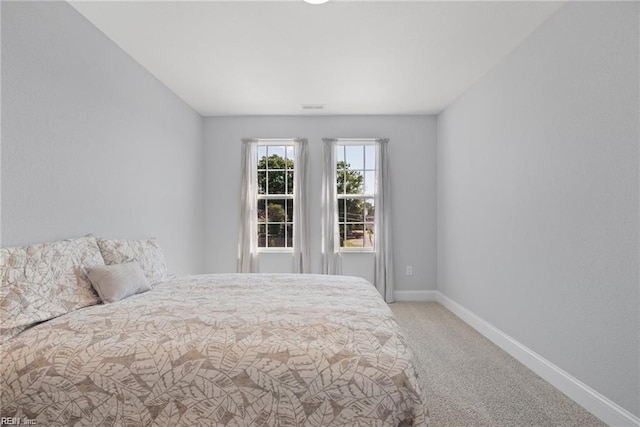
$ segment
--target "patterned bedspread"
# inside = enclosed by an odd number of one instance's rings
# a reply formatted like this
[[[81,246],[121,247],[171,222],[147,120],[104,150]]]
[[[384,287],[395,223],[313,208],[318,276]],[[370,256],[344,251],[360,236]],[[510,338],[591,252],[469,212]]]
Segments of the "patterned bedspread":
[[[427,414],[418,384],[410,350],[391,312],[372,285],[365,280],[349,277],[312,275],[227,275],[188,276],[160,284],[151,291],[111,304],[84,308],[32,327],[6,342],[1,351],[0,416],[36,419],[38,425],[127,426],[326,426],[359,425],[374,426],[427,425]]]

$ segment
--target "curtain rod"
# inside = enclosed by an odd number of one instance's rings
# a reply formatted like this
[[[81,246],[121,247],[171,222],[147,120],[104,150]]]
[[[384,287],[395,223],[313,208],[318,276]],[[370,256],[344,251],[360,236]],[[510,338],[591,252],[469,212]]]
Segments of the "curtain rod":
[[[374,142],[377,140],[383,138],[377,137],[372,137],[368,138],[333,138],[342,143],[353,143]],[[285,142],[292,142],[297,139],[303,139],[298,137],[294,138],[254,138],[260,142],[272,143]]]

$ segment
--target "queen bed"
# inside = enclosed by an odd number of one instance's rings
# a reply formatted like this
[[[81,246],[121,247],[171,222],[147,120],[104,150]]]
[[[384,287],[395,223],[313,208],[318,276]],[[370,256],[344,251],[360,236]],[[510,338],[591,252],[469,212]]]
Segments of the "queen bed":
[[[410,350],[393,315],[371,284],[363,279],[339,276],[276,274],[227,274],[188,276],[179,278],[164,277],[147,292],[136,294],[109,304],[91,304],[31,325],[25,329],[12,324],[7,315],[15,310],[16,293],[24,292],[24,286],[9,281],[10,271],[28,268],[6,254],[0,265],[3,269],[3,329],[5,337],[1,351],[0,416],[34,419],[39,425],[182,426],[213,425],[240,426],[354,426],[426,426],[428,419]]]

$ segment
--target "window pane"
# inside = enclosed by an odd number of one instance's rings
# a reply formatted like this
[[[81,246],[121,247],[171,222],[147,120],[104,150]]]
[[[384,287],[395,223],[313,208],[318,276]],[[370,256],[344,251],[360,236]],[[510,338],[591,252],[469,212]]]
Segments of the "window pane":
[[[270,224],[266,227],[268,227],[268,247],[285,247],[285,224]]]
[[[267,209],[268,217],[268,223],[277,222],[285,222],[286,220],[285,204],[285,200],[268,200],[267,202],[268,211]]]
[[[267,194],[267,187],[266,172],[262,171],[257,172],[258,182],[258,194]]]
[[[283,237],[284,239],[285,225],[283,224],[269,224],[268,226],[269,238],[276,237]]]
[[[364,180],[364,194],[375,194],[375,171],[365,171],[364,174],[365,179]]]
[[[268,154],[270,158],[275,156],[279,157],[283,159],[285,158],[285,146],[274,146],[270,145],[269,147],[268,145]]]
[[[338,223],[342,223],[346,222],[345,215],[345,200],[339,198],[337,202],[338,206]]]
[[[352,241],[354,245],[354,247],[363,247],[364,245],[364,235],[365,233],[364,228],[364,224],[355,224],[353,225],[352,226],[352,231],[353,239]]]
[[[294,146],[286,146],[286,158],[289,160],[294,161],[295,157],[295,150]]]
[[[345,173],[343,170],[339,170],[336,172],[337,178],[337,194],[344,194],[345,189],[344,184],[344,179]]]
[[[346,223],[355,223],[364,221],[363,210],[364,201],[361,199],[344,199],[346,207]]]
[[[375,170],[376,166],[375,155],[375,146],[373,145],[368,145],[366,146],[365,147],[365,169],[374,170]]]
[[[344,152],[345,148],[344,146],[338,145],[336,148],[336,162],[339,164],[344,164],[345,160],[345,156]]]
[[[293,160],[288,160],[284,158],[284,152],[282,156],[275,154],[271,154],[268,158],[268,169],[283,170],[289,165],[289,167],[293,168]]]
[[[345,146],[346,156],[346,161],[351,169],[364,169],[364,146]]]
[[[277,194],[285,194],[285,178],[286,174],[285,171],[274,171],[270,170],[267,172],[268,186],[268,194],[272,195]]]
[[[292,224],[288,224],[286,227],[286,246],[289,247],[293,247],[293,226]]]
[[[266,159],[267,153],[266,146],[262,146],[258,145],[257,150],[257,159],[258,169],[262,169],[266,168]]]
[[[345,192],[347,194],[362,194],[364,189],[364,176],[362,171],[352,170],[345,170],[344,180]]]
[[[363,200],[363,209],[364,221],[373,223],[375,220],[375,212],[374,199],[372,198],[368,198]]]
[[[364,225],[363,246],[364,247],[369,248],[373,248],[374,246],[374,224],[372,223],[368,223]]]
[[[346,224],[345,227],[344,240],[341,247],[350,248],[362,248],[363,246],[364,224]]]
[[[258,247],[266,247],[266,226],[263,224],[259,224],[258,227]]]
[[[294,173],[291,169],[286,172],[286,194],[293,194],[294,188]]]
[[[266,221],[266,200],[258,200],[257,217],[257,221],[258,223],[262,223]]]
[[[285,213],[287,222],[293,222],[293,201],[292,199],[288,199],[287,201],[286,199],[286,211]]]
[[[347,238],[348,232],[347,227],[345,224],[341,224],[340,227],[340,239],[341,247],[347,247]]]
[[[283,170],[285,167],[285,159],[282,157],[276,155],[272,155],[268,157],[267,168],[270,170]]]

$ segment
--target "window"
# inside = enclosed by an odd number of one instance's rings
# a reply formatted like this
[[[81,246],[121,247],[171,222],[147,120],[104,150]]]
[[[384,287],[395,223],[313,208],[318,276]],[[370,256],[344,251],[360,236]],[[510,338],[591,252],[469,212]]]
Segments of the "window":
[[[258,207],[257,212],[258,234],[258,246],[262,251],[271,248],[293,248],[293,240],[294,166],[294,149],[293,141],[281,141],[258,141],[257,153]]]
[[[357,143],[341,140],[337,145],[336,161],[338,220],[341,250],[355,250],[364,251],[373,250],[375,238],[374,220],[375,216],[375,200],[376,154],[374,141],[365,143],[361,142]]]

